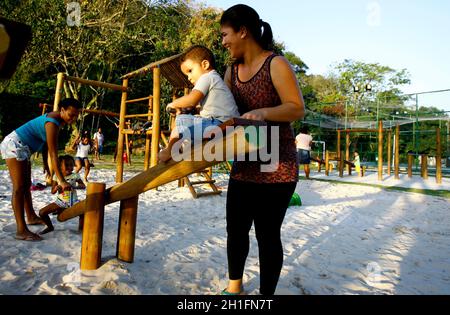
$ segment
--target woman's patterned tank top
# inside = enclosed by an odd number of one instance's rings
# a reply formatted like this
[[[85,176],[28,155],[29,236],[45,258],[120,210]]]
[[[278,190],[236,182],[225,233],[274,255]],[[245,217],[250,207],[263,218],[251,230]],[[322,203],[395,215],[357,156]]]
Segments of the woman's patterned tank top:
[[[236,180],[257,183],[290,183],[298,181],[298,166],[295,142],[295,137],[292,129],[290,123],[276,122],[268,122],[268,127],[275,126],[279,126],[279,161],[277,170],[270,172],[262,172],[260,166],[271,163],[251,162],[234,162],[231,177]],[[270,72],[271,61],[278,55],[273,54],[266,59],[264,64],[256,75],[247,82],[240,81],[238,77],[238,64],[232,65],[232,86],[231,90],[237,103],[240,114],[244,114],[253,110],[268,107],[275,107],[281,105],[281,100],[273,84]]]

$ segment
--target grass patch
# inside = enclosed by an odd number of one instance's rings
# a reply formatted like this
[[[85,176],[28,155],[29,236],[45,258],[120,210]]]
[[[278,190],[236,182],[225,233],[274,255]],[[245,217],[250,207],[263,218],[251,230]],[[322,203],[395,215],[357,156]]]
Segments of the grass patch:
[[[344,182],[335,180],[319,179],[311,178],[311,180],[323,182],[327,182],[339,184],[351,185],[371,187],[378,188],[390,191],[396,191],[405,192],[418,193],[432,196],[445,198],[450,200],[450,191],[446,190],[433,190],[423,189],[411,188],[391,186],[384,186],[376,184],[361,183],[349,182]],[[300,176],[300,178],[306,180],[305,176]]]

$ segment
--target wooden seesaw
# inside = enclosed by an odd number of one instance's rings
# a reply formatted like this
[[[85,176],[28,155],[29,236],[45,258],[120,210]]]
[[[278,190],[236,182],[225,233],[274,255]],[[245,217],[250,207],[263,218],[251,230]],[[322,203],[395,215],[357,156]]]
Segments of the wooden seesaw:
[[[201,145],[194,146],[191,151],[191,159],[177,162],[171,160],[166,163],[161,163],[123,183],[107,189],[105,184],[99,183],[88,183],[86,199],[67,209],[58,215],[58,221],[63,222],[79,216],[84,216],[81,251],[80,266],[81,270],[97,270],[101,265],[104,213],[105,205],[120,201],[120,210],[116,257],[122,261],[130,263],[134,262],[134,255],[138,200],[140,194],[228,160],[231,157],[235,159],[246,154],[253,153],[265,147],[266,143],[266,128],[260,128],[266,125],[264,122],[252,121],[241,119],[232,119],[219,126],[224,133],[224,137],[217,137],[211,140],[204,140]],[[211,161],[205,160],[203,153],[213,147],[223,151],[221,156]],[[250,126],[256,130],[257,136],[256,141],[248,136],[253,132],[249,132]],[[221,152],[213,149],[214,153]],[[200,155],[201,159],[195,160]]]

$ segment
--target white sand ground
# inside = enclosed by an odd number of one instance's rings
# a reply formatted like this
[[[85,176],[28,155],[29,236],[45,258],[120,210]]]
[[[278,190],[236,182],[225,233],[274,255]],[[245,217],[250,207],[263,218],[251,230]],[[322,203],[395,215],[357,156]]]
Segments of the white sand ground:
[[[283,227],[282,235],[285,252],[285,261],[276,294],[294,295],[307,294],[450,294],[450,214],[449,199],[412,193],[386,191],[378,188],[313,181],[300,181],[296,191],[302,196],[303,206],[289,208]],[[118,218],[118,204],[108,206],[105,218],[103,253],[104,264],[98,271],[82,272],[78,269],[80,253],[81,236],[77,231],[77,220],[61,223],[54,219],[55,231],[46,235],[43,242],[21,242],[14,240],[15,223],[10,204],[11,195],[7,171],[0,171],[0,294],[144,294],[167,295],[215,294],[226,286],[227,270],[225,218],[226,175],[215,175],[224,192],[222,196],[193,200],[187,188],[179,189],[174,183],[140,196],[136,242],[135,263],[127,264],[115,259]],[[256,241],[252,232],[250,253],[246,264],[245,279],[246,291],[250,294],[258,294],[259,272]],[[32,193],[36,210],[53,201],[54,196],[48,190]],[[92,172],[91,180],[113,185],[114,171],[96,170]],[[428,187],[434,179],[430,179],[427,185],[420,180],[416,185]],[[437,189],[450,189],[446,178],[446,183]],[[35,169],[32,174],[39,179],[40,170]],[[34,232],[41,227],[31,227]],[[360,180],[353,176],[352,181]],[[126,173],[128,178],[134,174]]]

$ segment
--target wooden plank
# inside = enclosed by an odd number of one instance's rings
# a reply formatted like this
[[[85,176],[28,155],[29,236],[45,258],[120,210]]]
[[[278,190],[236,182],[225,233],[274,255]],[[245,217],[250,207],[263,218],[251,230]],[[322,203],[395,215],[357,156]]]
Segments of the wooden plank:
[[[237,155],[254,152],[266,145],[262,142],[256,143],[241,141],[237,139],[245,139],[245,128],[236,128],[234,131],[227,134],[222,138],[203,142],[202,145],[192,148],[191,155],[191,161],[183,160],[178,162],[171,160],[165,163],[161,163],[150,169],[139,174],[125,183],[107,189],[105,202],[108,204],[133,197],[150,190],[203,170],[207,168],[227,160],[228,157],[234,156],[235,161]],[[223,155],[217,159],[210,161],[203,160],[195,161],[194,157],[203,155],[202,154],[206,144],[208,147],[221,146],[223,150]],[[84,208],[85,203],[82,201],[58,215],[58,220],[63,222],[87,212]],[[264,139],[263,130],[260,130],[260,139]],[[228,121],[226,125],[231,125]]]
[[[98,81],[83,79],[75,77],[65,75],[65,80],[68,81],[75,82],[84,85],[99,87],[117,91],[126,92],[127,88],[123,86]]]

